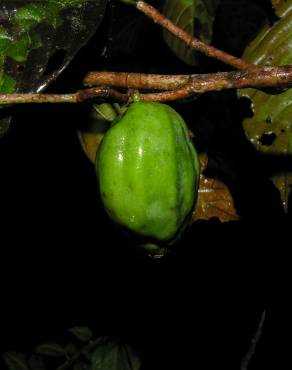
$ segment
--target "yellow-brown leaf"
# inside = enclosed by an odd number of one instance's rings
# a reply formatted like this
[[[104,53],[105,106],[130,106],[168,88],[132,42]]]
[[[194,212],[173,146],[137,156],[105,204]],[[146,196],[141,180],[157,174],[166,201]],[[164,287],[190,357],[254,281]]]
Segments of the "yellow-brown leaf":
[[[213,218],[218,218],[221,222],[225,222],[234,221],[239,219],[239,217],[234,206],[234,202],[231,194],[229,190],[225,184],[217,179],[206,178],[202,173],[200,176],[200,182],[198,196],[198,200],[193,214],[192,221],[203,220],[207,220]]]

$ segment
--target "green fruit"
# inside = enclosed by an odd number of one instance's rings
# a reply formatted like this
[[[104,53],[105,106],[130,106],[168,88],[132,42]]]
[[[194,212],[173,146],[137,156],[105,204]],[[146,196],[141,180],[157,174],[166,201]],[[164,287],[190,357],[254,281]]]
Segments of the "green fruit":
[[[134,102],[129,107],[125,114],[115,121],[113,125],[106,133],[98,150],[96,168],[101,198],[108,214],[115,222],[142,238],[146,247],[157,241],[163,244],[169,244],[178,236],[188,220],[194,206],[197,195],[199,175],[199,163],[198,156],[190,140],[185,122],[179,114],[168,105],[158,103],[142,102]]]

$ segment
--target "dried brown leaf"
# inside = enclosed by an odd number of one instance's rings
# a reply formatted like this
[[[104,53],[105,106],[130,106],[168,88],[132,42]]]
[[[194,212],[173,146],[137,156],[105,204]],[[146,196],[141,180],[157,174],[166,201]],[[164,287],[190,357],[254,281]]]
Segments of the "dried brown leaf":
[[[237,221],[239,217],[234,206],[233,198],[229,190],[225,184],[221,180],[217,179],[208,178],[202,174],[200,176],[200,182],[199,186],[198,199],[192,218],[193,221],[202,220],[208,220],[212,218],[218,218],[222,222]]]

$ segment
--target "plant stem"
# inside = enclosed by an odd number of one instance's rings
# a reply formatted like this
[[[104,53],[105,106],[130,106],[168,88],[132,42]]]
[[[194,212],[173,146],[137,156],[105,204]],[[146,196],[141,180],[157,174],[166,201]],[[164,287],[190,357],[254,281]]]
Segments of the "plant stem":
[[[194,92],[201,93],[208,91],[230,88],[239,88],[252,87],[256,88],[271,87],[288,87],[292,85],[292,65],[277,67],[266,67],[258,70],[223,72],[208,74],[176,75],[160,75],[117,72],[92,72],[88,73],[83,82],[85,86],[113,86],[127,88],[161,90],[173,90],[185,87],[191,85]]]
[[[167,76],[169,75],[151,75],[111,72],[92,72],[88,74],[84,81],[85,84],[96,85],[105,85],[109,84],[122,87],[128,89],[160,89],[165,91],[153,93],[140,93],[140,100],[161,102],[178,100],[211,91],[220,91],[224,89],[261,88],[287,88],[292,86],[292,65],[287,66],[275,67],[267,67],[260,70],[255,70],[224,72],[209,74],[187,75]],[[130,99],[129,92],[122,93],[108,86],[98,86],[78,91],[74,94],[57,95],[43,94],[0,94],[0,105],[9,104],[38,103],[80,103],[100,98],[111,100],[121,103],[127,103]]]
[[[151,18],[154,22],[160,25],[166,29],[170,32],[175,36],[183,41],[190,47],[205,54],[206,56],[214,58],[235,68],[244,70],[251,69],[260,69],[256,66],[247,62],[242,59],[233,56],[218,49],[214,47],[204,43],[198,39],[190,35],[172,22],[159,12],[153,7],[145,2],[138,0],[135,5],[138,10],[144,13],[147,17]]]
[[[92,99],[99,98],[103,98],[112,99],[117,102],[124,103],[128,102],[128,95],[115,90],[109,87],[97,87],[78,91],[78,92],[71,94],[50,94],[28,93],[16,93],[14,94],[0,93],[0,105],[20,104],[35,103],[81,103]]]
[[[112,86],[130,88],[148,89],[159,90],[172,90],[182,86],[187,83],[191,81],[196,75],[170,75],[148,74],[137,73],[117,72],[97,72],[90,72],[84,77],[83,84],[86,86]]]
[[[76,94],[66,94],[62,95],[54,94],[49,94],[27,93],[22,93],[24,94],[18,93],[12,94],[2,93],[0,96],[0,105],[13,104],[36,103],[76,103]]]

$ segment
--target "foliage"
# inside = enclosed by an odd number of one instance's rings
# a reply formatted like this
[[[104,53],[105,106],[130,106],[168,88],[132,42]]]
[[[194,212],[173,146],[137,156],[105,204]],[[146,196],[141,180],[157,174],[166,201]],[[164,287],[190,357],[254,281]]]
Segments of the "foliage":
[[[130,345],[114,338],[106,337],[100,337],[94,338],[94,334],[89,327],[81,326],[77,326],[67,330],[76,340],[76,345],[69,341],[66,345],[55,342],[46,342],[36,346],[34,353],[28,355],[21,352],[7,351],[2,354],[2,358],[8,370],[48,370],[52,369],[63,370],[67,369],[82,370],[140,370],[141,364],[140,358]]]
[[[105,283],[112,275],[118,287],[113,290],[119,298],[112,298],[112,289],[108,289],[106,297],[112,310],[109,315],[114,320],[121,321],[128,335],[127,318],[132,317],[132,327],[144,354],[160,352],[166,357],[177,357],[180,365],[187,359],[201,356],[197,348],[208,347],[202,357],[207,362],[217,347],[226,348],[225,321],[242,322],[234,303],[234,295],[238,300],[241,312],[246,313],[242,298],[255,290],[252,307],[260,292],[250,274],[250,260],[255,256],[245,252],[247,263],[237,275],[247,274],[248,287],[230,288],[224,297],[224,290],[237,274],[229,269],[230,252],[224,254],[225,244],[232,239],[227,232],[223,239],[223,246],[215,240],[224,258],[216,254],[202,262],[199,250],[210,252],[207,242],[211,240],[209,226],[216,219],[222,228],[229,231],[230,224],[243,225],[239,219],[256,220],[256,227],[260,229],[258,220],[282,217],[280,197],[275,189],[270,188],[270,177],[281,192],[282,202],[287,212],[291,187],[291,91],[247,89],[240,92],[209,94],[191,100],[174,102],[173,106],[185,119],[193,133],[193,140],[200,153],[208,153],[209,162],[205,159],[207,170],[201,174],[198,205],[193,212],[193,221],[204,220],[201,232],[193,222],[178,248],[166,260],[154,265],[149,261],[139,264],[131,252],[121,252],[119,247],[123,242],[129,250],[132,243],[107,222],[96,196],[96,185],[90,161],[94,162],[98,146],[113,117],[121,112],[120,107],[108,101],[80,107],[33,107],[16,112],[16,124],[6,136],[13,107],[1,108],[0,134],[1,138],[1,164],[7,161],[7,165],[1,167],[2,212],[15,228],[23,223],[31,236],[43,224],[48,225],[40,240],[44,242],[52,234],[59,243],[55,220],[64,228],[65,220],[71,221],[70,227],[63,232],[67,242],[69,233],[73,242],[80,225],[73,220],[84,220],[84,228],[80,227],[83,239],[78,246],[78,259],[89,252],[82,249],[89,234],[94,237],[89,246],[100,252],[99,258],[92,258],[94,268],[77,266],[72,274],[80,276],[103,267],[104,255],[114,250],[118,257],[110,256],[99,281],[95,276],[84,283],[82,290],[95,299],[100,293],[98,282]],[[81,0],[39,1],[2,1],[0,7],[0,92],[41,92],[54,81],[50,88],[54,92],[80,88],[81,81],[86,72],[92,69],[135,72],[183,74],[194,73],[194,67],[204,73],[220,71],[228,67],[197,54],[135,10],[119,2]],[[208,43],[259,65],[279,65],[291,63],[292,1],[278,0],[267,1],[241,0],[197,0],[162,1],[154,0],[150,2],[186,31]],[[10,370],[100,370],[139,370],[142,359],[124,339],[97,334],[90,326],[76,326],[68,330],[65,341],[50,338],[37,344],[34,350],[13,350],[3,352],[3,368]],[[186,339],[176,334],[174,327],[188,324],[197,315],[193,337],[198,336],[195,357]],[[83,315],[100,316],[102,322],[104,317],[82,299],[75,301],[77,283],[65,281],[71,287],[74,298],[69,311],[76,315],[75,304],[84,306]],[[184,258],[188,261],[187,270],[197,274],[190,283],[188,274],[179,277],[176,269]],[[143,288],[135,289],[130,282],[139,278],[141,264],[147,271]],[[188,307],[189,297],[193,298],[193,291],[196,295],[194,312]],[[59,255],[50,266],[50,278],[54,273]],[[239,332],[240,344],[245,350],[248,344]],[[217,331],[209,322],[221,328],[217,341],[213,339]],[[169,289],[168,302],[162,305],[165,289]],[[32,218],[27,216],[27,209],[37,210]],[[263,263],[262,256],[255,269],[260,270]],[[111,332],[111,324],[105,322],[106,332]],[[205,291],[207,275],[212,281]],[[223,301],[229,309],[219,311]],[[226,280],[221,276],[225,268],[228,272]],[[128,282],[125,276],[128,268],[131,276]],[[234,239],[231,247],[240,248]],[[42,204],[35,208],[33,202]],[[178,278],[181,286],[176,287]]]
[[[81,47],[85,45],[100,24],[105,10],[106,0],[100,0],[93,2],[89,0],[64,0],[56,1],[46,0],[41,2],[37,1],[26,2],[22,1],[2,1],[0,5],[0,92],[40,92],[56,79],[73,58]],[[0,137],[5,133],[9,124],[9,117],[2,120],[0,114]]]
[[[284,157],[291,154],[292,150],[291,143],[291,118],[292,110],[291,101],[292,91],[288,90],[279,94],[265,92],[253,89],[244,89],[238,94],[250,99],[253,113],[252,117],[246,118],[243,122],[243,127],[248,138],[258,151],[271,156],[275,155]],[[280,19],[271,26],[267,24],[263,27],[258,35],[247,47],[243,55],[246,60],[259,65],[273,66],[274,65],[287,65],[292,63],[291,43],[292,37],[292,1],[288,2],[277,2],[277,14]],[[290,168],[282,168],[272,174],[273,181],[280,192],[284,209],[288,211],[288,200],[292,185],[292,177]]]

